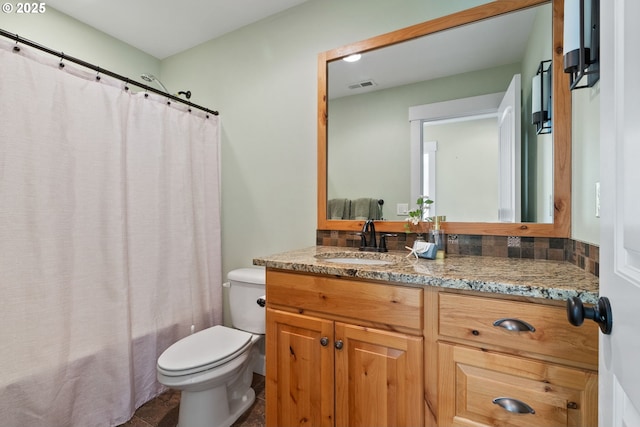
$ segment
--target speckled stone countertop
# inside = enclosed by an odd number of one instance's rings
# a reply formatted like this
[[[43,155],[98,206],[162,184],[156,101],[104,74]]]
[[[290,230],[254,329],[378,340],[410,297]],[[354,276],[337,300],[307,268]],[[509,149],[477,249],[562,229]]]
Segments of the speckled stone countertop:
[[[383,254],[362,252],[355,249],[327,246],[315,246],[308,248],[255,258],[253,264],[270,268],[301,272],[349,277],[390,282],[411,286],[431,286],[557,300],[565,300],[570,297],[577,296],[584,302],[594,304],[598,300],[599,278],[567,262],[493,257],[449,255],[445,259],[437,260],[418,259],[406,256],[408,252],[392,251]],[[366,265],[325,261],[329,258],[366,258],[372,257],[393,262],[387,265]]]

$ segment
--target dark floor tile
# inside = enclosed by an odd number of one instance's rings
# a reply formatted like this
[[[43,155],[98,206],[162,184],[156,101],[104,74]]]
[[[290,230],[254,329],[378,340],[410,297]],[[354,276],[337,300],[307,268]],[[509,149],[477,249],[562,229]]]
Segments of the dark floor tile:
[[[172,406],[179,404],[180,400],[180,391],[171,389],[156,397],[160,400],[166,403],[167,405]]]
[[[179,400],[178,403],[160,419],[155,427],[176,427],[178,422],[179,412]]]
[[[143,420],[154,427],[158,427],[163,419],[179,404],[179,401],[170,401],[172,400],[164,395],[167,393],[173,393],[173,391],[169,391],[146,403],[135,412],[135,416]]]
[[[155,427],[134,415],[130,420],[123,424],[117,427]]]

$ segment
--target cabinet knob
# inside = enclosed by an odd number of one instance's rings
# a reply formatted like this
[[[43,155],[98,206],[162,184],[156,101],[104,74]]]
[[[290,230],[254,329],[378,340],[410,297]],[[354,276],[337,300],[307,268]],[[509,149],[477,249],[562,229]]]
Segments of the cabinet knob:
[[[328,337],[322,337],[320,340],[321,345],[326,347],[328,345],[329,341]]]
[[[585,318],[593,320],[598,323],[603,334],[611,334],[612,328],[612,312],[610,302],[607,297],[599,297],[597,304],[591,307],[585,307],[582,302],[578,297],[572,297],[567,300],[567,315],[569,323],[575,326],[581,326],[583,323]]]
[[[341,350],[343,348],[343,344],[344,345],[342,340],[337,340],[339,341],[336,341],[334,345],[336,349]]]
[[[503,328],[510,331],[527,332],[535,332],[535,328],[530,324],[519,319],[513,318],[505,318],[497,320],[493,323],[494,326]]]
[[[535,414],[535,410],[527,404],[519,400],[511,398],[501,397],[493,399],[492,403],[499,405],[507,411],[512,413],[525,414]]]

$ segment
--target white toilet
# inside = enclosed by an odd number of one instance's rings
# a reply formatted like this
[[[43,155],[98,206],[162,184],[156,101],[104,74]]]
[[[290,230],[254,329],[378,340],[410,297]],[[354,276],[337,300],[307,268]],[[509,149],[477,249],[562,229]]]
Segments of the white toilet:
[[[157,379],[161,384],[181,391],[178,427],[229,427],[251,406],[255,399],[255,393],[251,386],[255,361],[260,359],[258,343],[265,334],[265,310],[257,301],[265,296],[265,268],[243,268],[231,271],[228,275],[229,285],[229,304],[233,328],[218,325],[198,332],[179,340],[162,353],[157,362]]]

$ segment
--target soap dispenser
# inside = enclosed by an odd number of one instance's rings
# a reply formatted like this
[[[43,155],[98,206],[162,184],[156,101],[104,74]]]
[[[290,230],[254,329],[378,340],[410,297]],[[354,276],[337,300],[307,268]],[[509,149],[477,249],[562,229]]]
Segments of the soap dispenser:
[[[441,227],[441,223],[446,220],[446,216],[434,216],[433,219],[433,226],[430,232],[430,242],[435,244],[437,248],[437,252],[436,259],[441,259],[445,258],[446,254],[446,243],[444,231]]]

